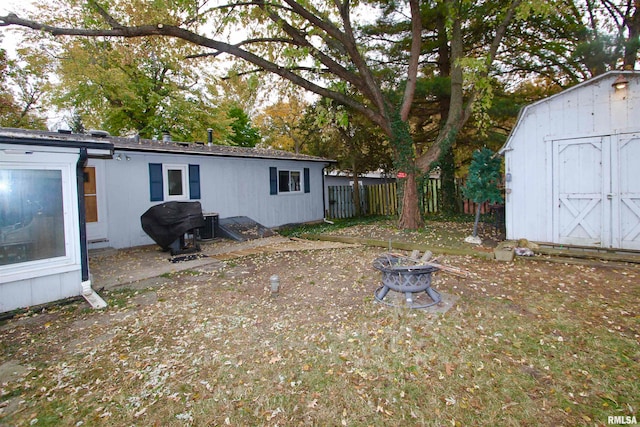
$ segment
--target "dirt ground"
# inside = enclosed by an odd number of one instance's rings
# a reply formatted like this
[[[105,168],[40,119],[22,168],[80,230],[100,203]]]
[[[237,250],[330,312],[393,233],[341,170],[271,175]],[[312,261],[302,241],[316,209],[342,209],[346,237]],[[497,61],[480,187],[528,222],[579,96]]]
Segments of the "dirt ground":
[[[173,257],[167,252],[162,251],[157,245],[152,245],[117,251],[113,250],[100,250],[90,253],[90,266],[92,277],[92,285],[95,290],[108,289],[130,285],[135,285],[138,281],[174,274],[180,271],[194,269],[211,271],[223,268],[223,261],[262,253],[328,249],[354,246],[348,244],[333,242],[307,241],[300,239],[291,239],[280,236],[269,237],[241,242],[237,242],[225,239],[216,239],[206,242],[200,242],[201,251],[195,254],[178,255]]]

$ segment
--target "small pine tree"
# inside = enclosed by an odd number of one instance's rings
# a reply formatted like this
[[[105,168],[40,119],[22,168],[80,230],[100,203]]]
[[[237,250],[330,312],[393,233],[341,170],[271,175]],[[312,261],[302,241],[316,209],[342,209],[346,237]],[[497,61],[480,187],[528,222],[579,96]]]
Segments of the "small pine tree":
[[[475,219],[472,237],[477,237],[479,219],[480,217],[481,204],[485,202],[496,203],[501,203],[503,199],[499,185],[501,178],[501,158],[496,156],[491,150],[485,147],[474,152],[472,160],[465,185],[462,189],[465,197],[470,200],[478,204]]]

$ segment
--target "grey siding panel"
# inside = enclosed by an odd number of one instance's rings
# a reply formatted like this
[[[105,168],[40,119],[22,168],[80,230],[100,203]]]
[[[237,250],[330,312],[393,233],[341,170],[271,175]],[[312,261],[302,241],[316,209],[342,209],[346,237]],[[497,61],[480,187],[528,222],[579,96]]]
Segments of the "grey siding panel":
[[[79,269],[63,273],[11,282],[0,285],[0,312],[4,312],[35,305],[42,304],[66,298],[80,295],[82,291],[81,282],[81,273]]]
[[[131,247],[155,243],[141,228],[140,217],[148,208],[160,202],[149,202],[149,163],[198,165],[200,173],[200,201],[204,213],[215,212],[222,218],[236,216],[248,216],[269,228],[291,223],[309,222],[323,219],[322,179],[323,163],[293,160],[246,158],[223,158],[211,156],[126,152],[129,161],[105,161],[109,246],[117,248]],[[270,167],[291,170],[298,170],[303,174],[304,168],[309,168],[310,182],[309,193],[282,194],[270,195]]]

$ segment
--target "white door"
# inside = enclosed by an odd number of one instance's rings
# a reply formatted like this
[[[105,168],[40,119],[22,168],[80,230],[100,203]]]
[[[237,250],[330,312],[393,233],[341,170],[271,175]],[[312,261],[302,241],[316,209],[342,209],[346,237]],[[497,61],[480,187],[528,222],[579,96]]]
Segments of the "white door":
[[[554,218],[553,229],[556,242],[566,244],[609,248],[640,249],[640,134],[617,135],[553,141],[553,182]]]
[[[615,161],[612,176],[612,190],[609,196],[613,201],[613,224],[617,229],[614,234],[617,238],[613,246],[626,249],[640,250],[640,133],[619,135],[613,155]]]

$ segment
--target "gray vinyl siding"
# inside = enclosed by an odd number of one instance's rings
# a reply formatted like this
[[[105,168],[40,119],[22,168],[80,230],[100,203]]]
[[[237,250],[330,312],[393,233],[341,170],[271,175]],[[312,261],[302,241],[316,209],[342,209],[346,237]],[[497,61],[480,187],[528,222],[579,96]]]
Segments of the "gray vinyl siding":
[[[74,270],[63,273],[41,276],[0,284],[0,313],[16,309],[16,308],[33,306],[80,295],[82,292],[80,265]]]
[[[140,216],[149,208],[163,201],[150,201],[149,184],[149,163],[198,165],[200,174],[200,202],[204,213],[213,212],[218,213],[220,217],[247,216],[268,227],[276,227],[284,224],[309,222],[322,220],[324,214],[322,192],[322,178],[324,163],[311,161],[224,157],[197,155],[180,155],[168,153],[146,153],[116,150],[115,154],[121,154],[122,160],[108,160],[103,163],[105,170],[108,239],[101,244],[117,248],[131,247],[155,243],[141,228]],[[310,182],[310,192],[270,195],[269,167],[276,167],[280,170],[299,170],[303,177],[304,168],[309,168]]]

